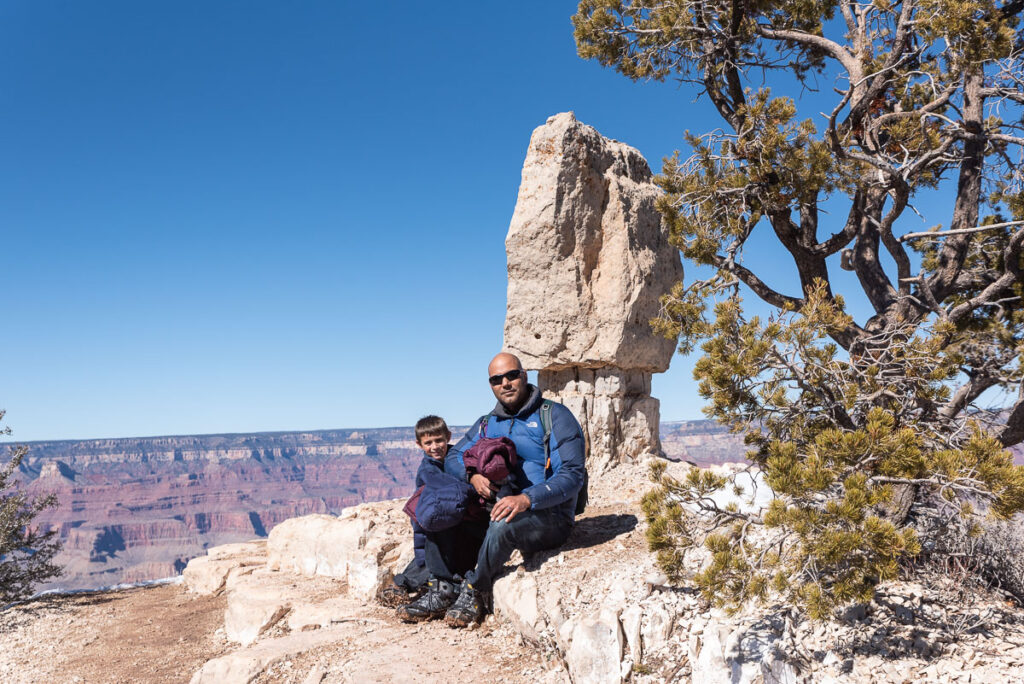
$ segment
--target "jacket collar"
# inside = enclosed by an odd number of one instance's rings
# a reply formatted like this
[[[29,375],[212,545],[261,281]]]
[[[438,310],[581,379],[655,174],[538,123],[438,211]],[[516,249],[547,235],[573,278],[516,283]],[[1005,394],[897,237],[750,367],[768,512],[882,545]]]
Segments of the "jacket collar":
[[[509,413],[501,402],[497,402],[492,414],[499,419],[506,419],[530,415],[538,409],[543,399],[541,391],[534,385],[528,384],[529,393],[526,401],[517,413],[513,414]]]

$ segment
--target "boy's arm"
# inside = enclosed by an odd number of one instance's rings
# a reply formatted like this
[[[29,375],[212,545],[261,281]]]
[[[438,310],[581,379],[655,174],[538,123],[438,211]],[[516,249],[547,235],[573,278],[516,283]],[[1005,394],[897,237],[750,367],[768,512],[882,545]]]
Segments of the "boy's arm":
[[[529,487],[523,492],[530,500],[532,509],[539,510],[556,506],[576,496],[582,487],[585,468],[585,444],[580,426],[570,411],[562,405],[555,403],[552,408],[552,433],[550,438],[552,462],[556,460],[556,454],[562,464],[555,474],[545,481]]]

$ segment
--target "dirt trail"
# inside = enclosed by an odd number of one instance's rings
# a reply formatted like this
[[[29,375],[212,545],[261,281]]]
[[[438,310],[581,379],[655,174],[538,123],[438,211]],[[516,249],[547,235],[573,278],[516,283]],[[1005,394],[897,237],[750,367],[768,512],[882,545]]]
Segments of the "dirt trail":
[[[0,613],[0,681],[13,683],[46,682],[164,682],[187,681],[201,664],[227,650],[228,645],[215,632],[223,623],[225,598],[194,598],[186,595],[182,586],[173,584],[108,592],[46,596]]]

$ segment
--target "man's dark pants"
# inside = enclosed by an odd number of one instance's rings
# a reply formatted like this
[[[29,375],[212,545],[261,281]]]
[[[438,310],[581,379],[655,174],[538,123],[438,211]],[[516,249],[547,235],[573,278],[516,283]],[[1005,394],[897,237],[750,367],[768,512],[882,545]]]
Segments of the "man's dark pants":
[[[425,556],[428,568],[433,576],[449,581],[457,581],[456,575],[462,576],[479,591],[490,591],[493,580],[515,549],[528,553],[555,548],[564,544],[572,530],[573,520],[563,511],[554,508],[539,511],[527,510],[519,514],[510,522],[464,521],[457,526],[439,533],[427,533]],[[474,569],[471,561],[466,567],[466,552],[478,549]]]

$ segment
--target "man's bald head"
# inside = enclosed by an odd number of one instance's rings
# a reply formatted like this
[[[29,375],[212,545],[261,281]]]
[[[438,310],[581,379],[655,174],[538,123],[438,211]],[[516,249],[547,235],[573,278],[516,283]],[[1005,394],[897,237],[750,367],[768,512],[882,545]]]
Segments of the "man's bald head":
[[[492,359],[488,367],[488,376],[492,376],[501,373],[516,369],[523,370],[520,359],[516,356],[507,352],[501,352]]]
[[[529,391],[526,374],[518,357],[505,351],[496,355],[491,361],[488,367],[489,381],[494,395],[509,413],[515,414],[523,405],[529,397]]]

